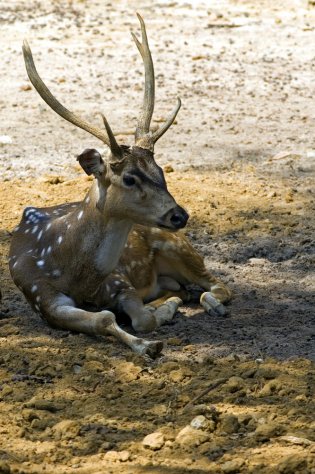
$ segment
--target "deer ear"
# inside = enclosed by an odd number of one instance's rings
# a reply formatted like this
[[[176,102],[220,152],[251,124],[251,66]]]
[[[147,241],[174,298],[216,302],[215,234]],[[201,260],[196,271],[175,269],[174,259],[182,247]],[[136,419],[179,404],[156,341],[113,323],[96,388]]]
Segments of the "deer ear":
[[[77,158],[82,168],[88,176],[92,174],[98,179],[104,172],[106,168],[103,160],[99,152],[95,149],[85,149]]]

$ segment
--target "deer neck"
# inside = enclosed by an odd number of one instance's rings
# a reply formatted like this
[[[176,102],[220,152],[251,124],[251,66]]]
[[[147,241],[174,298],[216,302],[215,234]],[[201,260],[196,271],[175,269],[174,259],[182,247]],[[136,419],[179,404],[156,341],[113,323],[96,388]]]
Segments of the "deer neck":
[[[116,267],[125,245],[127,241],[128,235],[134,223],[130,220],[111,216],[110,207],[106,198],[107,190],[104,186],[100,186],[96,180],[82,204],[85,209],[84,213],[88,222],[83,221],[85,238],[82,246],[86,245],[85,252],[89,252],[89,257],[93,256],[93,260],[95,268],[99,274],[106,276]]]

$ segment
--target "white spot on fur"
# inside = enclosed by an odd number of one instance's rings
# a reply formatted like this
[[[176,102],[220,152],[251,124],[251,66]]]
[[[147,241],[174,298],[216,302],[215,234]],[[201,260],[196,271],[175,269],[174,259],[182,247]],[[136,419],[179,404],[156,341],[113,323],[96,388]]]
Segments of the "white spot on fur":
[[[47,254],[48,256],[51,252],[52,251],[52,247],[50,245],[47,249]]]
[[[61,275],[61,271],[58,269],[52,271],[52,276],[55,277],[60,277]]]
[[[36,295],[36,302],[38,302],[39,303],[41,299],[42,298],[38,295],[37,297]]]
[[[20,225],[16,226],[14,230],[13,231],[13,232],[17,232],[19,230],[20,226],[18,226]]]
[[[85,203],[89,203],[90,201],[90,196],[87,196],[85,201],[87,202]]]
[[[40,309],[38,305],[36,303],[35,305],[35,309],[39,312],[40,312]]]
[[[71,225],[70,223],[68,224],[67,225],[67,229],[70,229]]]
[[[116,280],[115,279],[114,283],[117,287],[120,283],[120,281]]]
[[[61,236],[59,236],[57,240],[57,243],[60,244],[61,244],[62,240],[63,242],[63,237]]]
[[[31,288],[31,292],[33,293],[37,291],[38,287],[35,283]]]
[[[47,249],[43,248],[41,253],[40,256],[43,257],[45,256],[46,250]]]
[[[48,229],[50,228],[52,224],[50,223],[48,223],[46,227],[46,230],[50,230]]]
[[[82,209],[78,214],[77,218],[79,221],[82,217],[84,212],[83,211]]]
[[[18,260],[13,264],[12,268],[15,268],[18,263]]]
[[[36,262],[37,266],[40,267],[40,268],[44,266],[45,262],[44,260],[40,260]]]
[[[36,233],[37,229],[38,231],[38,227],[39,226],[35,225],[31,232],[32,234]]]
[[[28,234],[30,229],[26,229],[24,233],[27,234]]]
[[[37,237],[37,241],[39,241],[41,238],[43,234],[43,230],[41,230],[38,235]]]

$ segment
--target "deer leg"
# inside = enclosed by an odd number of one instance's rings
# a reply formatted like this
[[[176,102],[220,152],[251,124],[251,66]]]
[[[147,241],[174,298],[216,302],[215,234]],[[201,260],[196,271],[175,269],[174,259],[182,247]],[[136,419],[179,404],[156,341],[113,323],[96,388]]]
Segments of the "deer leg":
[[[184,303],[181,298],[177,296],[173,296],[169,297],[172,293],[174,295],[175,292],[169,292],[166,296],[154,301],[145,307],[147,307],[152,311],[158,327],[172,320],[179,307]]]
[[[125,312],[130,318],[132,322],[132,326],[135,331],[141,331],[148,332],[154,330],[172,319],[178,308],[182,304],[182,300],[177,296],[172,296],[176,293],[181,293],[179,292],[167,292],[166,296],[147,305],[144,305],[142,301],[138,296],[135,291],[133,292],[129,290],[120,294],[118,298],[119,309]]]
[[[209,314],[223,316],[227,314],[226,307],[222,304],[228,302],[231,298],[232,294],[228,287],[222,282],[216,278],[211,275],[204,266],[203,276],[198,276],[194,282],[200,286],[207,291],[201,294],[200,299],[200,304]]]
[[[64,295],[59,294],[47,308],[42,308],[45,319],[53,325],[61,328],[92,335],[112,335],[130,347],[134,351],[139,354],[154,357],[160,353],[163,347],[162,341],[148,341],[134,336],[124,331],[117,325],[114,314],[109,311],[89,312],[76,307],[72,299]]]

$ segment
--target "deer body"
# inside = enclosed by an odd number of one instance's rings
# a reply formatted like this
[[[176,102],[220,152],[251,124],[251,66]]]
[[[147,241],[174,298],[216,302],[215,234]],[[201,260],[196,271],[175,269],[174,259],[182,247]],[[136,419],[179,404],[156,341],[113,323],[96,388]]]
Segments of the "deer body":
[[[93,126],[65,108],[50,92],[37,73],[29,46],[25,43],[23,49],[26,66],[31,82],[48,105],[65,119],[94,135],[108,145],[110,152],[105,162],[96,150],[86,150],[77,158],[85,173],[94,176],[95,180],[89,192],[82,202],[65,204],[49,208],[26,208],[19,225],[14,232],[11,245],[9,264],[12,277],[34,309],[53,326],[94,335],[114,335],[138,353],[154,356],[161,351],[163,344],[159,341],[148,341],[125,332],[117,325],[113,311],[122,311],[129,314],[134,330],[149,331],[172,319],[179,305],[190,297],[183,285],[194,282],[207,291],[201,296],[201,304],[208,310],[223,314],[224,308],[221,303],[230,299],[230,291],[208,273],[201,258],[183,235],[173,233],[186,225],[188,215],[184,209],[178,205],[168,191],[163,172],[155,162],[153,152],[154,144],[165,132],[173,122],[180,107],[180,100],[166,122],[154,133],[149,129],[154,105],[154,71],[143,19],[138,15],[141,24],[142,44],[133,36],[145,65],[145,89],[143,107],[135,134],[136,146],[119,146],[107,121],[103,115],[105,130]]]

